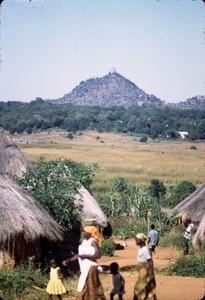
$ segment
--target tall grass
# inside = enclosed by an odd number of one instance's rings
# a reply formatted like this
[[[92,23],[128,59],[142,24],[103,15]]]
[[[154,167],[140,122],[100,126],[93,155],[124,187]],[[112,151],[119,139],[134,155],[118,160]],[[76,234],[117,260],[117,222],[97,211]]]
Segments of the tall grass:
[[[28,159],[35,162],[41,156],[45,156],[47,160],[63,158],[70,160],[88,163],[98,163],[100,168],[100,172],[96,174],[93,186],[96,190],[103,190],[106,186],[105,182],[117,177],[123,177],[127,182],[134,183],[147,184],[152,178],[156,178],[168,185],[172,184],[176,184],[184,180],[190,181],[196,185],[200,184],[205,181],[205,167],[204,163],[205,157],[205,143],[197,144],[197,151],[189,151],[191,143],[185,142],[155,142],[151,141],[147,144],[140,144],[137,140],[133,140],[133,137],[114,134],[100,134],[96,132],[85,131],[81,137],[77,136],[71,141],[65,138],[65,133],[61,132],[56,132],[49,135],[45,133],[43,137],[49,137],[54,142],[50,144],[19,144]],[[99,134],[105,143],[101,144],[95,139]]]

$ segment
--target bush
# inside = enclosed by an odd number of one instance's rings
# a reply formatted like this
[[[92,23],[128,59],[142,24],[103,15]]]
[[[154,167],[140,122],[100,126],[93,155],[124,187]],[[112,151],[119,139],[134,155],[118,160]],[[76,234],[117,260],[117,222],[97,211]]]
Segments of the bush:
[[[143,221],[132,221],[124,219],[122,224],[122,220],[121,219],[119,220],[114,220],[111,225],[112,225],[113,234],[116,236],[121,237],[125,240],[129,238],[134,238],[138,232],[144,232],[146,235],[147,229],[147,222]]]
[[[183,250],[184,248],[184,241],[183,234],[179,228],[176,228],[169,232],[167,232],[160,238],[159,245],[163,247],[173,247],[179,250]]]
[[[68,133],[67,137],[70,141],[71,140],[74,138],[73,133]]]
[[[40,270],[41,269],[35,269],[34,265],[31,261],[27,265],[23,264],[18,266],[15,268],[11,270],[5,267],[2,268],[0,274],[0,293],[4,300],[12,300],[16,297],[22,297],[29,292],[30,292],[34,285],[44,289],[46,285],[47,279],[43,275]]]
[[[74,201],[74,196],[79,193],[79,189],[82,184],[85,188],[89,188],[93,178],[95,170],[97,170],[97,165],[86,165],[82,163],[76,163],[69,161],[62,160],[64,159],[47,161],[43,158],[40,158],[37,163],[35,169],[27,171],[22,178],[14,177],[54,218],[59,224],[70,229],[78,228],[81,219],[82,203],[81,201],[77,206]]]
[[[171,194],[170,198],[167,200],[168,202],[169,207],[173,207],[175,206],[191,194],[196,190],[196,186],[190,182],[188,181],[183,181],[177,185]]]
[[[144,136],[140,138],[139,141],[139,142],[143,143],[147,143],[148,138],[146,137],[148,136]]]
[[[101,254],[104,256],[110,256],[110,257],[114,255],[114,253],[116,246],[112,240],[110,239],[104,239],[101,246]]]
[[[193,145],[189,147],[189,150],[197,150],[197,147]]]
[[[148,188],[151,196],[155,198],[159,199],[165,195],[166,193],[166,188],[163,183],[163,182],[157,179],[151,179],[150,182],[150,186]]]
[[[167,275],[189,276],[192,277],[205,277],[204,260],[205,262],[205,254],[201,254],[203,255],[193,255],[181,257],[178,259],[163,272]]]

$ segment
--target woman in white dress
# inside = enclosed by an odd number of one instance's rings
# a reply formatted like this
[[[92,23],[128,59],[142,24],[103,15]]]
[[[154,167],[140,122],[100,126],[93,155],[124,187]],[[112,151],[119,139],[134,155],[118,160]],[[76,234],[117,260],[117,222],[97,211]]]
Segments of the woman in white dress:
[[[84,236],[84,240],[79,246],[78,250],[78,254],[77,254],[63,262],[63,265],[68,265],[69,263],[78,259],[80,267],[80,272],[81,272],[78,283],[76,296],[76,300],[106,300],[103,289],[101,283],[99,279],[98,271],[99,267],[96,260],[101,257],[101,254],[99,246],[102,242],[101,237],[98,230],[95,226],[86,226],[83,228]]]
[[[138,233],[135,238],[136,239],[136,243],[139,247],[139,249],[137,255],[138,264],[137,267],[137,280],[134,287],[134,296],[133,300],[157,300],[156,294],[155,292],[156,284],[154,274],[153,262],[148,247],[147,248],[146,243],[147,237],[142,233]]]

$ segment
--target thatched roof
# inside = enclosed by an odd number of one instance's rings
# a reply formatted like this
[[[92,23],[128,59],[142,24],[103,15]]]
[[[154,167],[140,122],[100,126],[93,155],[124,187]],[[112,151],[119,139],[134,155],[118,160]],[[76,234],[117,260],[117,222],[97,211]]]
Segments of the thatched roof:
[[[172,214],[178,214],[181,218],[183,222],[190,218],[193,223],[197,224],[197,231],[193,239],[193,242],[197,244],[201,242],[204,238],[205,230],[205,184],[204,184],[199,187],[199,188],[177,205],[169,212]]]
[[[20,234],[23,235],[26,240],[34,240],[40,237],[46,238],[53,241],[61,240],[63,231],[59,224],[37,203],[35,199],[31,196],[21,187],[13,180],[6,175],[0,175],[0,224],[1,222],[0,231],[0,241],[2,242],[6,241],[9,237],[16,236]]]
[[[19,177],[23,175],[23,173],[29,169],[34,167],[24,155],[15,143],[7,136],[2,128],[0,128],[0,175],[2,174],[10,173]],[[107,218],[101,209],[98,203],[86,189],[83,187],[79,189],[80,195],[76,195],[75,198],[76,203],[79,203],[80,199],[83,206],[83,213],[82,211],[83,218],[95,218],[98,224],[103,227],[107,227]],[[21,188],[14,181],[10,181],[10,191],[12,188],[12,184],[15,191]],[[30,202],[31,201],[27,193],[25,191],[24,194],[22,188],[20,194],[25,196],[25,202],[28,198]],[[3,191],[3,186],[6,181],[1,180],[0,193],[2,189]],[[22,203],[22,207],[24,204],[23,197],[21,197]],[[9,186],[5,187],[5,192],[8,187]],[[39,209],[41,209],[39,205]],[[15,211],[15,207],[13,210]]]
[[[33,165],[29,162],[16,144],[11,140],[9,136],[6,135],[4,130],[0,127],[0,174],[3,174],[10,173],[19,177],[28,169],[34,168],[33,167]]]
[[[106,227],[108,223],[108,220],[106,216],[95,199],[94,198],[89,192],[89,191],[82,186],[79,190],[79,195],[78,193],[75,197],[75,203],[77,204],[81,203],[83,205],[83,209],[82,213],[83,219],[92,219],[92,218],[96,219],[97,224],[98,224],[103,227]]]
[[[180,215],[181,216],[183,221],[188,218],[192,220],[192,222],[196,223],[200,222],[205,211],[205,184],[203,184],[196,190],[190,195],[177,205],[171,210],[171,214],[175,213]]]

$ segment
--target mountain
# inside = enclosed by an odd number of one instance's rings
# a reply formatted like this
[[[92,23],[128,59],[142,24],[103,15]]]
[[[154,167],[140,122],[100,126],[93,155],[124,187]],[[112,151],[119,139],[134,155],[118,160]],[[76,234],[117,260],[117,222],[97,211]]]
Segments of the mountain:
[[[169,103],[168,106],[172,108],[183,109],[205,109],[205,96],[201,95],[199,96],[195,96],[184,101],[182,101],[178,103]]]
[[[79,85],[74,88],[71,92],[58,99],[46,100],[58,104],[71,103],[75,105],[96,106],[106,107],[119,106],[129,107],[131,106],[154,107],[165,106],[164,102],[155,96],[147,94],[132,82],[118,73],[114,69],[106,75],[102,77],[98,78],[91,78],[85,81],[81,81]]]

